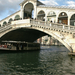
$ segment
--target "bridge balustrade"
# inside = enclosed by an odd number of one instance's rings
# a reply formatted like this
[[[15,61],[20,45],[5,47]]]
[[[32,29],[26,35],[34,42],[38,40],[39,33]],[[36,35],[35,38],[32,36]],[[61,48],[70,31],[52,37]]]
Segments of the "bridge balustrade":
[[[64,26],[60,24],[60,25],[52,23],[51,22],[51,27],[56,28],[62,29],[63,27]]]
[[[4,26],[0,27],[0,33],[4,31],[10,29],[14,24],[14,26],[19,24],[23,25],[21,24],[29,24],[32,25],[30,24],[35,25],[42,26],[47,27],[45,26],[55,29],[53,28],[65,30],[68,31],[66,30],[75,31],[75,26],[70,26],[62,24],[56,23],[48,23],[44,21],[31,19],[25,19],[23,20],[12,21],[11,24],[9,24],[3,27]]]
[[[0,33],[10,29],[13,27],[10,25],[5,26],[0,28]]]
[[[30,23],[38,25],[46,25],[45,22],[45,21],[38,20],[34,20],[32,18]]]
[[[51,26],[49,27],[54,28],[66,30],[75,31],[75,26],[71,26],[62,24],[56,23],[46,23],[45,21],[35,20],[31,20],[31,23],[36,25],[40,25]]]
[[[62,24],[57,24],[59,23],[55,24],[53,23],[52,22],[51,27],[59,28],[58,29],[68,30],[75,31],[75,26],[70,26]]]

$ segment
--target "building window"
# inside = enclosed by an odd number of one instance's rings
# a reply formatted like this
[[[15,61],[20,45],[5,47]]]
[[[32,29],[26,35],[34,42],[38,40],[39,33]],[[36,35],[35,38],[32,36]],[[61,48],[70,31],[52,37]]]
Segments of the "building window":
[[[48,17],[49,16],[55,15],[55,12],[52,12],[52,11],[48,13]]]
[[[20,16],[18,15],[16,15],[15,18],[15,20],[20,20]]]

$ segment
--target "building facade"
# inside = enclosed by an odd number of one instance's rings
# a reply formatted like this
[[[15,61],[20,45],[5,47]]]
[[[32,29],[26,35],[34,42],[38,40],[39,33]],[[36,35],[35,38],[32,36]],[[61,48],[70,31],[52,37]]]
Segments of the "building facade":
[[[32,15],[34,19],[43,20],[51,22],[52,21],[54,23],[62,23],[66,25],[70,25],[75,26],[75,8],[68,7],[66,6],[67,7],[63,6],[49,6],[45,5],[41,2],[37,0],[24,0],[21,4],[20,2],[21,9],[13,14],[0,21],[0,26],[4,26],[11,22],[11,21],[16,20],[30,18],[32,18]],[[33,12],[34,10],[34,14]]]

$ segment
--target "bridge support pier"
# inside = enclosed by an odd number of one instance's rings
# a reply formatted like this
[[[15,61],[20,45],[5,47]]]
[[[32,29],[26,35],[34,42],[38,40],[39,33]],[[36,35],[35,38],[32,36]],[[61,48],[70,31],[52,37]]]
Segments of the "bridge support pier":
[[[73,53],[75,53],[75,44],[72,44]]]
[[[68,55],[72,55],[75,56],[75,44],[71,44],[72,48],[72,50],[69,54],[68,52]]]

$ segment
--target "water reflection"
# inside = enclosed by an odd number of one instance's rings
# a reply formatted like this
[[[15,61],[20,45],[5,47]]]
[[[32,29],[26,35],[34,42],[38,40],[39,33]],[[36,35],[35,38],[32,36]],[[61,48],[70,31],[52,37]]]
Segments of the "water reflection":
[[[0,74],[3,75],[75,75],[75,57],[71,58],[73,57],[68,56],[68,52],[70,52],[63,46],[49,46],[51,47],[47,46],[43,46],[40,51],[29,51],[22,53],[0,53]]]

